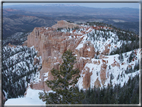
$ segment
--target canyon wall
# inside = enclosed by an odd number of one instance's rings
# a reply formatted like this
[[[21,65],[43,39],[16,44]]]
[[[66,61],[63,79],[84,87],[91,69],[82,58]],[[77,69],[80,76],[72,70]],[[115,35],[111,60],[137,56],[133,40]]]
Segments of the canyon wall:
[[[29,47],[34,46],[37,51],[38,51],[38,55],[42,57],[42,68],[40,72],[40,79],[42,80],[37,83],[32,83],[32,88],[37,89],[43,89],[47,91],[51,89],[46,85],[45,80],[51,80],[54,78],[53,77],[50,71],[51,71],[52,68],[59,69],[59,67],[62,62],[62,55],[65,51],[70,49],[76,57],[77,61],[77,62],[74,66],[74,68],[79,68],[80,72],[80,75],[83,71],[84,72],[84,76],[82,76],[83,79],[82,84],[83,88],[87,89],[88,88],[90,87],[90,79],[93,71],[91,72],[88,70],[91,68],[87,68],[85,67],[86,63],[100,64],[100,61],[96,62],[92,62],[91,59],[94,58],[95,53],[95,49],[93,44],[89,41],[86,41],[84,34],[89,32],[82,31],[82,33],[75,33],[75,30],[71,32],[61,32],[56,30],[59,28],[72,28],[70,29],[77,27],[83,28],[83,27],[76,24],[65,22],[67,21],[58,21],[57,24],[47,28],[43,27],[37,28],[39,27],[34,28],[33,32],[28,35],[27,41],[23,44]],[[99,87],[105,83],[106,77],[106,68],[107,66],[105,61],[101,66],[100,80],[97,78],[95,82],[93,83],[95,87]],[[106,48],[104,53],[108,53],[109,49],[108,51]],[[44,74],[48,74],[48,76],[46,75]],[[88,27],[87,30],[89,29]]]

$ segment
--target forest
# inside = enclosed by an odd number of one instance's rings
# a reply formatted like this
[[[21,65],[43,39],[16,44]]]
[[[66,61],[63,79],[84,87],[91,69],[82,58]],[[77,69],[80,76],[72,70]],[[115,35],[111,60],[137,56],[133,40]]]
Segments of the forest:
[[[3,46],[3,56],[2,67],[3,65],[2,72],[2,84],[3,93],[6,98],[6,99],[13,98],[17,98],[24,95],[25,92],[29,82],[32,81],[36,76],[37,78],[37,74],[41,68],[41,62],[37,63],[34,62],[34,58],[40,59],[39,60],[40,62],[41,58],[36,56],[37,54],[37,53],[33,47],[29,48],[25,46],[17,46],[17,48],[14,48],[9,46],[5,46],[4,48]]]

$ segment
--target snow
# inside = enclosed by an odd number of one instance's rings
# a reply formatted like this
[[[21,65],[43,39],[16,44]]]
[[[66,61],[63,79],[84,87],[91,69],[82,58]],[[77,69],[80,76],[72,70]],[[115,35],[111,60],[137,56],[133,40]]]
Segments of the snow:
[[[54,65],[61,64],[59,62],[55,62]]]
[[[44,77],[47,77],[45,78],[44,79],[45,82],[48,78],[48,72],[46,73],[44,73]]]
[[[90,48],[86,49],[89,51],[90,51]]]
[[[7,93],[3,90],[6,100],[7,98]]]
[[[43,74],[45,75],[43,76],[48,76],[48,72]]]
[[[71,38],[72,40],[72,36],[68,36],[70,40]]]
[[[81,76],[81,79],[80,77],[77,83],[79,90],[84,89],[83,86],[83,81],[84,74],[79,75]],[[82,77],[82,76],[83,76],[83,77]]]
[[[33,80],[31,80],[31,82],[38,83],[41,81],[40,77],[40,73],[38,71],[34,77],[33,75]]]
[[[30,98],[12,98],[14,99],[10,99],[5,102],[5,106],[19,106],[17,105],[22,106],[26,106],[31,105],[34,106],[32,105],[39,106],[37,105],[44,106],[46,105],[42,103],[44,102],[40,101]]]
[[[78,50],[81,48],[83,48],[83,43],[79,44],[76,48]]]
[[[91,78],[90,81],[90,87],[93,88],[94,86],[94,84],[97,78],[98,78],[101,83],[100,75],[99,77],[100,74],[101,66],[103,62],[102,63],[102,59],[108,61],[106,70],[106,77],[107,77],[107,73],[109,74],[109,78],[106,79],[104,86],[107,87],[107,86],[110,82],[110,75],[112,74],[114,77],[114,79],[112,79],[112,83],[114,87],[116,84],[120,84],[121,87],[128,81],[129,77],[134,77],[134,76],[139,74],[139,70],[132,73],[125,74],[125,70],[126,70],[128,65],[134,64],[132,67],[133,68],[135,66],[135,63],[138,63],[138,59],[134,61],[133,61],[130,63],[127,62],[127,60],[129,57],[132,51],[128,51],[130,52],[126,52],[126,53],[128,57],[125,57],[125,53],[122,53],[124,59],[123,63],[125,64],[123,65],[122,66],[120,60],[118,59],[119,55],[118,54],[112,55],[107,56],[107,58],[97,59],[93,58],[92,57],[91,62],[85,64],[84,68],[83,69],[89,68],[91,70],[88,72],[92,72]],[[81,76],[78,81],[77,86],[78,84],[79,89],[83,89],[83,77],[85,76],[85,72],[84,74],[82,73],[86,71],[82,71],[80,75],[81,75]],[[114,62],[114,60],[121,65],[120,66],[121,67],[115,66],[113,68],[111,64],[115,63]],[[100,65],[92,63],[95,61],[97,62],[100,61]],[[84,59],[91,59],[88,57],[89,58],[85,57],[80,57],[81,60],[81,58]],[[137,59],[140,55],[141,54],[137,54]],[[139,53],[140,49],[139,50],[138,48],[137,53]],[[100,88],[104,87],[103,86],[102,83]],[[97,77],[97,73],[98,71],[98,75]],[[119,74],[119,78],[118,80],[118,76]],[[110,65],[110,70],[109,68]]]
[[[68,29],[62,29],[61,32],[65,32],[66,34],[67,30]]]
[[[89,28],[86,32],[88,33],[89,32],[93,29]]]
[[[46,105],[45,102],[44,102],[40,99],[39,98],[39,92],[44,92],[41,90],[36,90],[32,89],[29,87],[28,87],[26,96],[25,96],[21,98],[15,98],[9,99],[5,102],[5,106],[19,106],[17,105],[28,106],[28,105],[31,106],[31,105],[34,106],[45,106]]]

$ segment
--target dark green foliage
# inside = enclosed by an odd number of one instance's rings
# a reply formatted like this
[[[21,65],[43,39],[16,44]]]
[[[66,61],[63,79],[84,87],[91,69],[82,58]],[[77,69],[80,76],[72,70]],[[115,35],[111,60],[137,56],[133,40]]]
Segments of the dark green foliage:
[[[132,53],[130,55],[129,60],[129,64],[135,56],[136,56],[133,50]]]
[[[119,39],[122,40],[128,40],[126,41],[130,40],[131,41],[138,40],[138,38],[135,33],[127,31],[124,32],[123,30],[123,32],[118,30],[116,33]]]
[[[58,28],[57,31],[60,31],[64,29],[65,30],[68,32],[70,32],[72,30],[79,30],[79,27],[75,27],[73,28]]]
[[[56,30],[60,31],[64,28],[59,28]]]
[[[84,103],[82,104],[139,104],[139,75],[137,75],[133,78],[129,78],[129,80],[122,88],[119,83],[119,85],[115,85],[114,88],[109,86],[106,88],[101,89],[97,88],[91,89],[90,88],[82,93],[86,94],[85,95],[85,99],[81,101]]]
[[[66,22],[73,23],[75,23],[69,20]]]
[[[127,43],[127,44],[122,43],[121,47],[116,49],[116,50],[111,51],[110,55],[112,55],[126,52],[136,49],[140,48],[139,47],[139,41],[138,40],[136,41],[132,41],[131,43]]]
[[[118,36],[118,40],[117,41],[112,41],[112,43],[114,42],[116,45],[118,41],[122,41],[122,45],[118,48],[111,51],[110,55],[118,54],[130,51],[136,49],[140,48],[139,47],[139,36],[137,35],[133,32],[128,31],[116,28],[116,27],[108,25],[103,23],[93,22],[88,22],[89,25],[94,26],[92,25],[103,26],[108,26],[113,28],[113,30],[108,29],[106,30],[102,28],[99,30],[99,32],[96,32],[96,29],[94,33],[91,33],[87,34],[88,39],[86,40],[94,40],[92,41],[98,40],[102,37],[103,38],[103,42],[104,42],[113,35],[110,35],[109,31],[114,33]],[[104,33],[100,33],[100,32],[101,31],[105,32]],[[123,60],[123,58],[120,59]]]
[[[122,63],[124,59],[123,60],[123,56],[122,53],[120,53],[118,58]]]
[[[139,70],[139,62],[138,64],[136,63],[134,67],[134,70]]]
[[[2,87],[3,91],[5,91],[7,95],[7,98],[16,98],[20,96],[23,96],[25,91],[26,91],[27,85],[30,81],[32,76],[38,71],[38,67],[42,67],[37,65],[39,64],[35,64],[34,66],[34,60],[33,60],[36,55],[37,54],[33,48],[22,47],[18,47],[13,49],[12,48],[7,46],[3,48],[3,54],[2,59],[3,57],[2,66]],[[11,57],[15,55],[15,57],[13,58]]]
[[[111,72],[110,79],[113,80],[114,78],[114,77],[112,73]]]
[[[100,26],[110,26],[108,24],[101,22],[86,22],[91,26],[95,25]]]
[[[111,55],[122,53],[126,52],[136,49],[140,48],[139,47],[139,39],[138,35],[137,35],[134,33],[129,31],[125,31],[125,32],[121,30],[120,32],[118,29],[116,33],[119,39],[119,40],[123,40],[127,42],[125,45],[124,41],[119,49],[118,47],[117,49],[112,51],[110,54]],[[132,41],[130,43],[127,41]]]
[[[126,74],[135,72],[137,69],[133,68],[135,69],[129,68],[128,70],[128,67],[126,71],[125,69],[125,72]]]
[[[134,69],[131,68],[133,67],[129,68],[127,66],[127,69],[125,71],[126,74],[135,72],[135,71],[139,70],[139,62],[135,64]]]
[[[73,65],[75,64],[76,57],[74,56],[73,55],[71,51],[69,50],[70,51],[66,51],[62,56],[63,62],[61,66],[60,65],[60,70],[57,70],[53,68],[51,71],[52,75],[54,76],[54,80],[47,80],[46,82],[48,87],[49,87],[54,91],[56,92],[54,93],[48,93],[50,94],[44,93],[38,93],[40,94],[40,98],[46,101],[46,104],[76,104],[81,103],[82,100],[80,99],[83,99],[83,94],[79,92],[79,89],[74,85],[77,83],[79,76],[80,78],[79,71],[80,73],[79,69],[73,69]]]
[[[77,27],[73,28],[73,30],[78,30],[79,28],[80,27]]]

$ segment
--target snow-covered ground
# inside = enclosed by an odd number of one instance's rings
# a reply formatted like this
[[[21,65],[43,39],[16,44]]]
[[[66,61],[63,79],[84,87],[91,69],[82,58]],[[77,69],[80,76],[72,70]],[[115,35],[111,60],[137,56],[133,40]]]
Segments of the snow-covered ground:
[[[40,99],[39,98],[39,92],[44,92],[41,90],[37,90],[31,89],[29,86],[27,89],[27,93],[24,97],[18,98],[13,98],[9,99],[5,102],[5,106],[36,106],[40,107],[41,105],[41,107],[46,106],[45,102],[44,102]]]
[[[101,81],[100,75],[102,63],[103,65],[102,59],[106,61],[108,61],[106,70],[106,78],[107,78],[104,85],[106,87],[110,82],[110,77],[111,73],[113,76],[112,83],[113,87],[115,84],[119,84],[122,86],[128,81],[129,77],[133,77],[138,74],[139,74],[140,70],[136,70],[132,73],[125,73],[126,70],[129,69],[128,66],[132,66],[130,68],[134,69],[135,64],[138,64],[139,62],[141,51],[140,49],[135,49],[136,53],[135,60],[129,63],[129,57],[133,50],[128,52],[122,53],[123,59],[123,61],[120,61],[119,56],[120,56],[119,54],[111,55],[109,54],[113,51],[114,51],[122,46],[123,42],[125,44],[129,43],[128,44],[132,42],[130,41],[126,42],[126,40],[120,40],[115,31],[114,32],[105,28],[104,30],[96,30],[93,28],[89,26],[85,25],[81,25],[83,28],[75,30],[71,30],[68,32],[80,35],[83,35],[79,37],[81,38],[83,37],[82,41],[80,42],[76,48],[77,50],[81,50],[79,49],[84,47],[83,46],[86,41],[90,41],[94,46],[95,50],[95,52],[103,53],[106,47],[109,49],[109,53],[106,55],[103,56],[108,58],[103,58],[99,59],[98,60],[99,56],[98,54],[97,59],[95,58],[96,57],[92,58],[92,63],[86,63],[86,66],[85,64],[84,69],[88,68],[91,70],[88,72],[92,72],[92,74],[90,80],[90,87],[92,88],[94,87],[94,83],[98,77],[98,79],[101,82]],[[82,70],[81,75],[77,84],[79,87],[79,89],[83,89],[83,78],[85,75]],[[120,66],[112,66],[112,64],[116,61],[119,65]],[[93,61],[100,62],[100,64],[94,64]],[[68,30],[62,30],[62,32],[66,32]],[[88,57],[79,57],[85,59]],[[110,76],[107,77],[107,74],[108,75]],[[101,86],[102,87],[103,87],[102,83]],[[83,33],[84,31],[86,33]],[[88,51],[90,51],[89,48]],[[81,32],[82,30],[83,32]]]
[[[135,65],[136,64],[138,63],[138,59],[140,59],[140,54],[139,54],[141,50],[139,48],[137,51],[137,56],[136,54],[137,60],[135,60],[129,63],[128,61],[127,61],[132,51],[128,52],[122,54],[124,59],[124,61],[122,62],[118,59],[119,55],[118,54],[114,55],[107,56],[107,58],[98,59],[92,58],[91,62],[93,63],[87,63],[86,64],[84,68],[84,69],[87,68],[91,69],[90,70],[89,72],[93,72],[92,73],[90,80],[90,87],[92,88],[94,87],[94,83],[98,77],[98,80],[101,82],[100,74],[101,70],[102,63],[103,65],[102,59],[106,61],[107,62],[108,60],[106,71],[106,77],[107,79],[106,80],[104,86],[107,87],[107,86],[110,82],[110,75],[112,74],[114,78],[112,80],[112,85],[115,86],[116,84],[120,84],[122,88],[125,82],[126,84],[129,79],[129,77],[134,77],[134,76],[139,74],[140,72],[140,70],[136,70],[132,73],[130,73],[126,74],[125,72],[130,64],[132,68],[133,69]],[[85,75],[85,73],[81,72],[81,78],[79,78],[78,83],[77,83],[79,87],[79,89],[83,89],[83,78]],[[116,63],[119,63],[120,67],[116,66],[113,67],[111,64],[113,64],[113,63],[115,59]],[[100,64],[94,64],[93,62],[95,61],[96,62],[100,62]],[[123,56],[125,55],[126,53],[128,57]],[[107,78],[107,76],[108,74],[109,76],[109,78]],[[102,87],[103,87],[102,83],[101,86]],[[82,56],[81,58],[83,58]],[[123,62],[123,66],[122,64]]]
[[[2,76],[9,79],[5,79],[5,86],[3,86],[3,92],[5,93],[5,97],[6,99],[8,94],[10,96],[7,90],[8,90],[7,86],[9,86],[11,89],[13,84],[8,85],[11,80],[11,83],[14,79],[21,75],[23,75],[24,76],[19,79],[20,81],[15,81],[14,85],[15,89],[19,89],[21,92],[21,89],[27,88],[27,78],[30,79],[31,83],[34,79],[35,82],[38,81],[40,74],[37,68],[40,68],[42,62],[41,57],[37,57],[37,51],[35,51],[34,47],[31,47],[29,48],[25,46],[17,46],[16,48],[8,46],[4,46],[6,47],[3,47],[3,66],[3,73],[6,74]],[[21,105],[25,104],[27,105],[31,104],[31,105],[35,104],[35,105],[39,104],[43,104],[42,101],[39,100],[38,95],[39,97],[38,93],[42,90],[33,90],[29,88],[28,87],[28,93],[25,97],[21,98],[17,98],[9,99],[6,101],[6,105]],[[38,71],[35,73],[30,73],[29,75],[25,74],[30,72],[34,69]],[[34,59],[37,59],[38,62],[34,64]],[[23,84],[20,82],[23,81],[25,82],[25,85],[21,85]],[[17,76],[13,76],[14,73]],[[17,93],[19,92],[15,91],[13,92]]]

